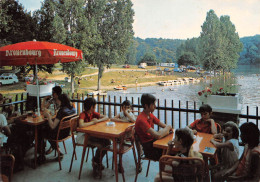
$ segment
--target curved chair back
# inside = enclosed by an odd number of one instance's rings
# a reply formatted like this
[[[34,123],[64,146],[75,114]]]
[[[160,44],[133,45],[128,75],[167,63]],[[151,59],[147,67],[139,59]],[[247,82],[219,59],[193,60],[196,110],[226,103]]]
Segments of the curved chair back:
[[[1,174],[0,179],[1,180],[2,175],[5,175],[7,178],[8,176],[9,182],[11,182],[11,181],[13,174],[14,165],[15,161],[15,157],[11,154],[3,154],[5,155],[0,154],[0,169],[1,167],[0,176]]]
[[[159,163],[159,167],[160,173],[159,171],[160,176],[160,180],[163,181],[162,172],[170,173],[173,177],[175,182],[176,181],[203,181],[203,179],[205,171],[204,169],[205,165],[203,160],[199,158],[185,157],[172,156],[168,155],[165,155],[160,158]],[[171,162],[175,161],[179,163],[179,165],[175,166]],[[166,166],[171,166],[170,168]]]
[[[58,131],[56,140],[58,141],[62,140],[60,138],[59,140],[60,132],[65,129],[70,128],[70,119],[76,116],[77,116],[77,114],[73,114],[62,118],[61,122],[60,120]],[[72,136],[69,136],[65,138],[69,138]]]

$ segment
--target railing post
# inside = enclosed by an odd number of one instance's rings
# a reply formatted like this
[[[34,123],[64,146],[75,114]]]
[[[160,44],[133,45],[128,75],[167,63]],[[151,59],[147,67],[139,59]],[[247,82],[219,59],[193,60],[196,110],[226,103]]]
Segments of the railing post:
[[[106,108],[104,103],[105,101],[105,95],[103,95],[102,99],[103,97],[103,114],[106,115]],[[98,96],[99,98],[99,95]]]
[[[188,122],[189,118],[188,112],[186,112],[186,126],[188,126]],[[186,109],[189,109],[188,105],[188,101],[186,101]]]
[[[179,99],[179,109],[178,107],[179,111],[179,128],[181,128],[182,127],[181,122],[181,110],[180,112],[181,105],[181,101]]]
[[[79,115],[80,111],[80,102],[78,102],[77,105],[77,112]],[[80,100],[80,95],[81,94],[77,93],[77,99]]]
[[[257,116],[256,122],[257,127],[258,125],[258,105],[256,108],[256,118]]]
[[[174,111],[172,109],[172,127],[175,128],[174,123]],[[172,103],[171,104],[173,109],[174,107],[174,101],[172,99]]]
[[[114,116],[118,115],[117,114],[117,110],[115,104],[114,106]],[[114,96],[114,103],[116,103],[116,96]]]
[[[108,115],[110,119],[111,117],[111,106],[110,104],[108,110],[109,114]],[[108,98],[108,102],[111,103],[111,99],[109,95]]]
[[[167,110],[165,109],[164,114],[165,114],[165,120],[164,122],[167,126]],[[165,98],[165,103],[164,104],[165,108],[168,107],[167,106],[167,102]]]

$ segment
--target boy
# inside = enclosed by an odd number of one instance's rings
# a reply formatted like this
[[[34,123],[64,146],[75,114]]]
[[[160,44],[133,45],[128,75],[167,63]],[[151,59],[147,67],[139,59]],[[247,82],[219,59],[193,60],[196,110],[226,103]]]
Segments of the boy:
[[[162,154],[162,149],[154,148],[153,146],[153,142],[169,134],[170,131],[172,131],[172,127],[163,123],[151,113],[156,109],[155,103],[156,99],[153,95],[149,94],[143,94],[141,98],[141,103],[144,109],[139,115],[136,120],[135,128],[136,132],[140,139],[141,143],[142,144],[145,156],[153,160],[159,160]],[[154,130],[154,124],[156,124],[161,127],[164,128],[158,131]]]
[[[201,115],[201,119],[198,119],[196,120],[188,126],[191,130],[192,129],[194,134],[197,134],[197,132],[209,133],[213,134],[217,134],[217,126],[213,119],[210,118],[212,113],[212,109],[210,105],[204,104],[199,109],[199,111]]]
[[[136,118],[134,114],[132,113],[131,108],[131,102],[129,100],[125,100],[122,104],[122,111],[117,115],[113,118],[112,117],[111,121],[128,122],[133,122],[133,124],[136,120]]]
[[[104,121],[109,120],[109,118],[97,112],[95,112],[96,100],[93,98],[86,98],[84,102],[84,110],[79,116],[79,126],[80,128],[96,124],[96,123]],[[101,154],[102,160],[107,151],[100,152],[102,148],[103,148],[111,144],[110,140],[101,138],[97,138],[89,135],[88,140],[88,144],[97,147],[97,149],[94,158],[92,159],[93,173],[94,178],[99,177],[100,171],[99,172],[100,160],[100,156]],[[78,133],[77,139],[77,143],[84,144],[84,140],[85,138],[84,133]],[[102,168],[104,168],[103,165]]]

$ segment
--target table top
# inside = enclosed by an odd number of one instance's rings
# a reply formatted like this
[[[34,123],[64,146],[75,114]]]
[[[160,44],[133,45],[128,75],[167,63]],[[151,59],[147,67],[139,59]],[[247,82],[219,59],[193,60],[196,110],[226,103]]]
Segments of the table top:
[[[48,121],[47,120],[46,117],[45,119],[43,115],[38,116],[34,117],[36,116],[22,115],[24,116],[19,116],[19,118],[17,120],[22,123],[24,124],[33,125],[35,126],[40,125]]]
[[[195,134],[196,140],[195,138],[194,142],[192,146],[193,146],[193,150],[201,153],[202,155],[212,157],[214,156],[216,149],[216,147],[209,141],[213,138],[213,134],[210,134],[198,132],[196,136]],[[166,150],[167,150],[168,146],[168,142],[173,139],[174,135],[173,133],[171,134],[170,134],[165,137],[155,141],[153,144],[154,147],[159,148]],[[209,149],[205,147],[209,147],[211,149]],[[212,149],[212,151],[209,150]]]
[[[77,131],[80,132],[97,135],[100,136],[114,137],[118,137],[124,134],[125,129],[129,127],[129,126],[133,126],[135,124],[131,123],[119,122],[115,122],[115,125],[111,126],[108,126],[107,123],[109,121],[105,121],[92,125],[82,128],[78,128]]]

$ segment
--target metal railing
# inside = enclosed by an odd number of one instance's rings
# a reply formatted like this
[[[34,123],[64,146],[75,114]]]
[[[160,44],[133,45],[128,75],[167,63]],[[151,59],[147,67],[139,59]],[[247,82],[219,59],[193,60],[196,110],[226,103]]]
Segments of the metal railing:
[[[177,103],[172,100],[168,103],[166,100],[162,101],[159,98],[156,103],[157,107],[154,113],[156,117],[166,124],[170,124],[175,128],[179,128],[188,125],[196,119],[200,117],[198,108],[197,107],[197,103],[189,101],[183,102],[180,101]],[[133,110],[137,112],[141,112],[142,108],[140,98],[135,98],[133,97],[129,98],[125,97],[125,98],[115,96],[111,98],[110,96],[97,96],[97,111],[101,113],[110,117],[113,117],[119,113],[121,108],[121,104],[124,100],[128,99],[132,102]],[[6,107],[10,105],[14,105],[14,110],[19,111],[23,114],[26,109],[26,105],[27,99],[23,94],[17,94],[14,99],[10,99],[8,103],[3,103],[5,104],[0,105],[0,109]],[[254,123],[259,127],[259,122],[260,118],[259,114],[258,105],[255,109],[255,115],[248,114],[253,111],[247,105],[245,114],[239,114],[238,116],[241,122],[248,122],[250,121]],[[84,99],[88,97],[92,97],[93,96],[82,94],[73,94],[71,97],[71,101],[74,103],[78,114],[83,111],[83,105]],[[182,106],[185,105],[185,107]]]

